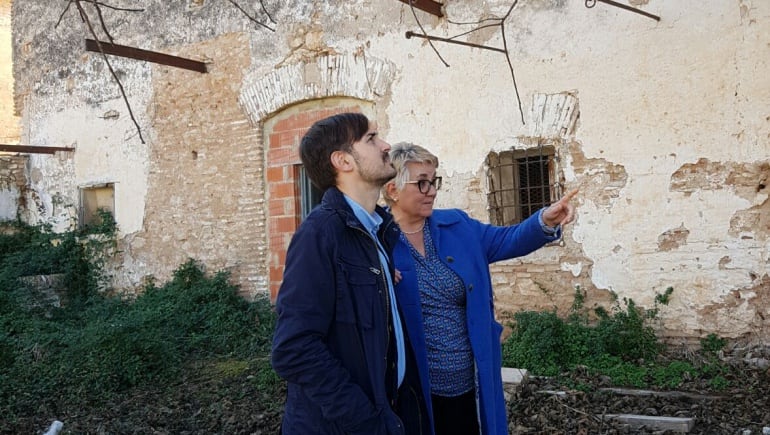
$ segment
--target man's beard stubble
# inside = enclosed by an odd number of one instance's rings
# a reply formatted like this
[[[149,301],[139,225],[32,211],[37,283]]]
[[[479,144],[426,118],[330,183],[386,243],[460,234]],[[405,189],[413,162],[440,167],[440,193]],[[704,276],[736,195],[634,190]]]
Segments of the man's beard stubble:
[[[359,174],[361,176],[362,180],[378,187],[381,187],[395,176],[397,172],[393,165],[389,160],[389,153],[383,153],[383,161],[388,169],[387,173],[377,174],[372,170],[366,166],[362,165],[362,163],[357,152],[353,151],[352,154],[353,158],[357,165]]]

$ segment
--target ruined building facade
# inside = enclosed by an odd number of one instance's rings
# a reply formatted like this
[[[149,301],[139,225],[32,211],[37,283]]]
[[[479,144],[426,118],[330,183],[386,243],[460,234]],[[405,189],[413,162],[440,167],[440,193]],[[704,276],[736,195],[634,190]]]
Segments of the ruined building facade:
[[[112,267],[113,286],[125,292],[137,291],[151,277],[161,282],[190,257],[212,270],[228,270],[245,296],[277,293],[288,240],[317,195],[307,183],[296,151],[300,136],[313,121],[340,111],[362,111],[378,122],[381,135],[390,142],[408,141],[423,145],[439,156],[444,184],[436,206],[461,208],[480,220],[502,224],[516,221],[570,189],[579,187],[577,221],[566,229],[562,240],[526,257],[493,265],[498,316],[524,309],[569,309],[576,287],[586,292],[588,306],[609,304],[613,293],[651,309],[656,294],[673,287],[671,304],[659,313],[662,335],[695,339],[709,333],[770,341],[770,75],[770,2],[745,0],[730,2],[628,0],[628,5],[656,16],[659,20],[601,3],[589,9],[581,1],[543,0],[520,2],[510,11],[513,0],[451,0],[418,2],[440,6],[438,12],[414,9],[400,0],[274,0],[233,2],[222,0],[108,0],[102,9],[103,27],[92,4],[81,4],[89,20],[82,20],[75,4],[37,0],[0,0],[0,43],[12,48],[12,57],[3,54],[0,120],[2,143],[72,149],[63,151],[0,154],[0,216],[67,229],[85,222],[98,207],[111,209],[119,226],[119,254]],[[85,49],[92,29],[100,40],[126,46],[201,62],[206,72],[113,55]],[[481,19],[483,28],[454,39],[466,45],[405,35],[408,31],[446,39],[479,27]],[[509,13],[503,26],[484,26]]]

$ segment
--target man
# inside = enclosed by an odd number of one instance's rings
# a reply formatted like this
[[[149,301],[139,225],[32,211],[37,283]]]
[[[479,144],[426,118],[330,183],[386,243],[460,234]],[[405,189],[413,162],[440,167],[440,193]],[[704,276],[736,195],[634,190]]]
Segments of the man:
[[[316,122],[301,140],[300,156],[310,179],[324,194],[321,204],[313,210],[296,232],[288,249],[283,281],[276,302],[278,318],[273,341],[272,364],[278,374],[288,382],[288,390],[282,429],[283,435],[340,434],[380,435],[400,434],[431,434],[431,428],[413,357],[394,296],[392,278],[395,272],[391,259],[392,249],[400,232],[389,214],[377,205],[380,189],[396,173],[389,159],[390,146],[378,137],[375,125],[362,114],[344,113]]]

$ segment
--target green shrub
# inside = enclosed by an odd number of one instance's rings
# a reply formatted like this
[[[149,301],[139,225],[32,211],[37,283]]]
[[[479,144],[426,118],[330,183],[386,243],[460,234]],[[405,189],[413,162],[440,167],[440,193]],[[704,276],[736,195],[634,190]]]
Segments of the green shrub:
[[[577,287],[571,311],[565,320],[560,318],[553,312],[520,312],[513,315],[512,333],[502,345],[504,366],[525,368],[537,375],[553,376],[587,368],[591,372],[609,377],[615,385],[639,387],[654,386],[673,389],[686,380],[702,376],[711,380],[712,385],[724,388],[726,381],[723,375],[726,369],[713,358],[701,368],[684,361],[662,362],[661,353],[664,349],[650,324],[658,315],[659,305],[666,305],[674,289],[669,287],[663,294],[656,294],[654,308],[641,310],[631,299],[623,298],[623,306],[616,302],[610,311],[599,308],[595,310],[598,321],[591,323],[584,307],[585,293]],[[725,343],[710,335],[702,344],[703,350],[721,349]]]
[[[705,338],[700,340],[701,346],[701,350],[706,353],[711,354],[715,354],[720,351],[725,347],[727,343],[726,339],[720,338],[717,334],[711,333]]]
[[[174,273],[173,279],[162,287],[151,285],[133,301],[93,294],[75,309],[71,307],[42,312],[26,308],[23,290],[2,291],[4,303],[0,305],[0,414],[9,417],[30,414],[41,405],[56,409],[63,407],[100,404],[135,387],[161,387],[177,383],[191,361],[234,359],[253,362],[258,369],[258,382],[263,382],[268,395],[279,383],[269,364],[269,351],[275,319],[269,300],[262,298],[250,302],[239,296],[237,287],[229,284],[226,272],[207,277],[199,265],[190,259]]]
[[[610,355],[620,357],[628,361],[651,358],[658,354],[661,349],[656,336],[654,329],[645,322],[652,318],[649,313],[638,308],[633,300],[624,297],[625,310],[616,304],[611,315],[602,309],[595,310],[600,319],[596,329],[597,345],[606,353]]]
[[[617,356],[613,356],[605,354],[594,357],[586,361],[586,365],[590,368],[592,372],[604,375],[609,377],[614,385],[630,386],[640,388],[648,385],[648,377],[649,371],[647,366],[631,363]]]
[[[577,287],[571,313],[566,321],[559,318],[555,312],[541,312],[525,311],[514,314],[514,322],[511,326],[512,334],[503,344],[502,348],[504,365],[512,367],[524,367],[537,374],[551,376],[579,363],[593,353],[594,331],[587,327],[587,318],[581,310],[585,294]]]
[[[526,311],[517,313],[514,315],[515,323],[511,337],[503,343],[502,349],[504,365],[511,367],[524,367],[540,375],[552,376],[558,374],[564,367],[563,353],[561,352],[565,325],[553,312],[536,312]]]
[[[726,389],[729,385],[729,381],[724,377],[718,374],[709,380],[709,386],[715,390],[720,391]]]
[[[52,231],[49,225],[30,226],[21,222],[7,222],[3,223],[4,231],[0,236],[0,293],[12,292],[24,287],[19,278],[27,276],[63,274],[67,300],[73,308],[80,309],[87,300],[97,294],[99,289],[104,283],[103,264],[114,249],[116,226],[112,215],[105,211],[100,211],[100,224],[75,230],[58,233]],[[10,295],[4,294],[0,300],[0,307],[9,303]],[[28,291],[14,296],[23,298],[28,297]]]
[[[683,361],[671,361],[668,365],[655,367],[652,372],[653,382],[655,386],[664,387],[669,389],[678,387],[684,380],[690,379],[698,375],[697,371],[690,363]]]

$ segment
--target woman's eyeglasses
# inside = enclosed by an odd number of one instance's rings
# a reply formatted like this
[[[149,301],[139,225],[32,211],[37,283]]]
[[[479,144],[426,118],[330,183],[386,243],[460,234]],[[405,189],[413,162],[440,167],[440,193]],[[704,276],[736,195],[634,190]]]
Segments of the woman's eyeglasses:
[[[432,185],[436,190],[436,191],[440,190],[442,183],[442,177],[437,177],[432,180],[422,179],[423,180],[406,181],[405,184],[416,184],[420,193],[428,194]]]

